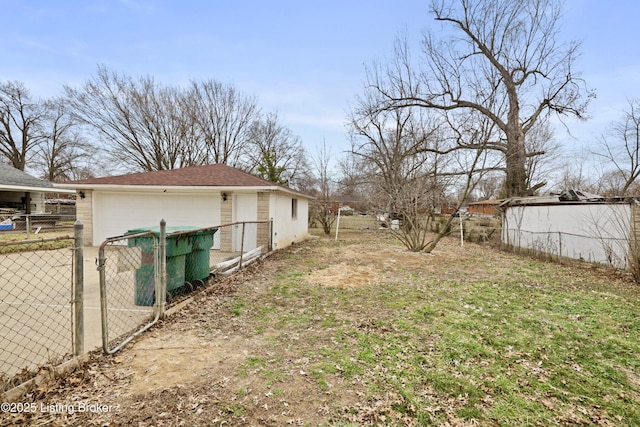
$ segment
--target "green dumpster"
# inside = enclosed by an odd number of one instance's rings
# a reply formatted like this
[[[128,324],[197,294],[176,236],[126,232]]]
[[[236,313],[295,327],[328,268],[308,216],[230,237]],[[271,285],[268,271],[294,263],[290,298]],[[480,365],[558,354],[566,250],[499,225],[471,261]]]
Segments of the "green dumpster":
[[[185,280],[192,283],[195,287],[196,281],[202,281],[208,278],[210,273],[210,250],[213,246],[214,236],[218,229],[197,230],[190,234],[192,237],[192,249],[190,253],[186,255],[185,266]]]
[[[192,248],[192,241],[191,236],[179,233],[195,229],[191,227],[186,227],[175,226],[166,228],[166,256],[167,290],[169,294],[185,285],[185,263],[186,255],[190,253]],[[128,247],[140,247],[142,252],[142,266],[136,270],[136,283],[134,295],[135,305],[148,306],[153,305],[155,292],[155,285],[153,257],[154,238],[148,234],[129,239]],[[131,229],[125,234],[133,234],[145,232],[152,232],[158,240],[160,233],[160,226]]]

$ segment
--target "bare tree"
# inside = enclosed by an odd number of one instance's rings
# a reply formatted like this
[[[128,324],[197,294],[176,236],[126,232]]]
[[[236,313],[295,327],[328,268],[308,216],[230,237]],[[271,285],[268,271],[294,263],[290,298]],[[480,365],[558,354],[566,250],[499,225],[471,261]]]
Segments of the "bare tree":
[[[96,156],[96,151],[80,134],[77,124],[67,112],[64,104],[59,100],[50,100],[44,104],[46,111],[46,118],[44,122],[45,138],[38,148],[37,156],[34,162],[40,170],[43,178],[52,182],[58,182],[77,178],[80,170],[87,167],[87,162]]]
[[[28,90],[23,83],[13,81],[0,84],[0,154],[11,162],[12,166],[20,170],[24,170],[27,163],[27,159],[32,152],[38,148],[46,138],[43,128],[43,123],[45,112],[41,103],[33,100]]]
[[[443,189],[434,171],[438,168],[437,156],[428,150],[435,130],[419,112],[408,109],[397,109],[389,111],[375,112],[370,109],[372,99],[366,98],[361,101],[359,111],[352,115],[350,122],[351,154],[360,159],[367,173],[365,177],[373,187],[370,196],[372,205],[402,222],[402,227],[396,235],[408,249],[414,251],[421,251],[428,247],[429,221],[441,198]]]
[[[208,151],[209,162],[221,163],[236,167],[240,165],[242,156],[247,146],[250,130],[255,120],[259,118],[260,112],[255,99],[243,95],[232,85],[225,85],[212,79],[204,82],[192,81],[189,98],[192,102],[191,114],[194,119],[201,137]]]
[[[616,196],[624,196],[629,194],[631,189],[636,191],[635,184],[640,174],[640,100],[631,100],[627,109],[623,111],[620,118],[610,124],[607,134],[601,136],[598,143],[600,150],[595,155],[604,161],[605,172],[604,176],[609,186],[606,192]]]
[[[314,172],[316,176],[315,180],[317,184],[316,197],[312,202],[310,208],[311,221],[317,221],[322,227],[325,234],[331,234],[331,229],[337,218],[336,212],[333,208],[336,203],[334,196],[334,187],[330,169],[331,153],[324,140],[322,145],[317,151],[317,153],[313,160]]]
[[[247,171],[267,180],[298,189],[297,181],[304,177],[300,176],[308,173],[309,167],[307,163],[305,151],[299,136],[293,134],[291,130],[280,123],[276,113],[270,113],[265,118],[255,121],[248,132],[248,144],[243,159],[247,166]]]
[[[484,200],[495,199],[500,197],[500,193],[503,186],[503,181],[502,177],[497,175],[497,173],[488,173],[481,179],[477,183],[474,195],[477,200]]]
[[[363,170],[369,173],[368,179],[373,185],[370,198],[377,199],[376,204],[401,222],[401,226],[393,233],[411,251],[432,251],[448,230],[454,217],[463,203],[470,195],[483,174],[496,170],[496,163],[492,159],[492,152],[485,147],[489,138],[495,134],[495,125],[480,114],[453,115],[435,110],[406,107],[377,110],[375,98],[367,91],[351,117],[350,124],[352,143],[351,155],[359,157],[366,166]],[[461,188],[457,204],[451,215],[447,216],[438,233],[433,237],[430,224],[435,217],[436,209],[442,205],[453,188]]]
[[[407,182],[408,177],[423,173],[425,165],[430,161],[429,156],[425,154],[427,150],[428,140],[434,130],[435,126],[430,127],[423,121],[419,111],[405,110],[398,109],[387,112],[374,113],[363,113],[366,109],[361,109],[359,113],[352,116],[350,121],[351,153],[356,156],[361,158],[375,176],[368,176],[371,183],[375,177],[377,190],[372,196],[378,198],[377,205],[393,213],[397,210],[396,203],[398,196]]]
[[[89,126],[106,144],[108,154],[121,166],[127,169],[148,171],[170,169],[204,163],[207,157],[201,149],[192,116],[184,111],[186,105],[183,94],[178,88],[159,85],[149,76],[136,79],[118,74],[100,65],[95,76],[84,84],[81,90],[65,87],[67,102],[76,119]]]
[[[432,0],[430,9],[435,18],[443,26],[426,34],[422,44],[427,66],[423,69],[414,69],[406,43],[398,43],[393,62],[384,69],[377,69],[369,73],[369,86],[378,91],[383,109],[419,107],[451,112],[459,111],[463,113],[475,112],[490,120],[497,128],[496,136],[483,147],[502,153],[506,175],[506,196],[521,196],[528,192],[526,165],[527,159],[537,153],[527,152],[526,138],[538,121],[553,112],[561,116],[570,115],[583,118],[591,94],[573,69],[579,43],[562,44],[558,35],[560,25],[561,3],[555,0]],[[446,40],[439,37],[444,34],[450,34]]]
[[[454,219],[458,214],[463,204],[468,201],[479,183],[488,175],[494,174],[498,170],[500,161],[488,147],[495,133],[495,125],[491,120],[480,114],[474,113],[465,116],[455,115],[451,117],[445,112],[445,120],[446,126],[442,126],[439,135],[440,141],[436,144],[434,152],[439,156],[439,168],[433,170],[432,174],[447,190],[453,187],[457,188],[457,202],[451,213],[446,216],[437,233],[424,249],[425,252],[431,252],[448,231]],[[471,151],[468,147],[475,147]]]
[[[543,119],[538,121],[527,133],[526,142],[525,177],[526,175],[525,186],[527,189],[527,194],[532,196],[536,194],[538,190],[547,185],[550,176],[558,168],[561,161],[561,146],[554,139],[554,134],[551,128],[548,120]],[[507,190],[502,192],[506,194]]]

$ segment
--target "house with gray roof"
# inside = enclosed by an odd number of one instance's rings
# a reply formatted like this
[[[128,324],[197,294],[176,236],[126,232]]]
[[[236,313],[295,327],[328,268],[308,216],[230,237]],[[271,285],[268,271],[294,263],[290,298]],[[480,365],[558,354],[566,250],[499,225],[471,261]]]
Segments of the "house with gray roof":
[[[0,210],[7,212],[16,212],[29,214],[34,213],[45,213],[45,193],[59,193],[70,192],[67,190],[62,190],[54,187],[52,183],[34,177],[18,169],[6,164],[0,163]]]

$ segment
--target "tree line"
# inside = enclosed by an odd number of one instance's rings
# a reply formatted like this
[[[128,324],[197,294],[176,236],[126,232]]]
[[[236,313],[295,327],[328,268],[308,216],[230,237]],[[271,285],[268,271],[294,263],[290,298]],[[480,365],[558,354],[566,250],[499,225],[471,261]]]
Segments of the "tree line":
[[[215,163],[228,164],[277,183],[298,187],[306,178],[308,171],[306,154],[301,139],[282,123],[276,113],[262,113],[255,97],[244,95],[236,87],[213,80],[193,81],[185,88],[157,83],[151,76],[134,77],[118,73],[100,65],[96,73],[80,87],[64,86],[62,96],[46,100],[35,100],[23,83],[14,81],[0,83],[0,153],[14,168],[34,170],[43,178],[53,182],[78,179],[114,172],[152,171]]]

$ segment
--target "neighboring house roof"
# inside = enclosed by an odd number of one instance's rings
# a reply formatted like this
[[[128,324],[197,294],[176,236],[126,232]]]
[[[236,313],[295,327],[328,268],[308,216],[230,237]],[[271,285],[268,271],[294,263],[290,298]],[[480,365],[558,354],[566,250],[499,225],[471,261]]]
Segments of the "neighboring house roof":
[[[214,165],[193,166],[185,168],[137,173],[65,182],[55,185],[65,188],[88,189],[98,188],[147,187],[215,187],[231,190],[238,187],[280,190],[311,198],[311,197],[292,189],[263,179],[224,164],[212,164]]]
[[[468,204],[469,206],[476,205],[499,205],[504,201],[500,199],[489,199],[487,200],[479,201],[470,203]]]
[[[0,189],[9,191],[44,192],[65,192],[54,188],[53,184],[47,181],[41,180],[9,165],[0,163]]]

